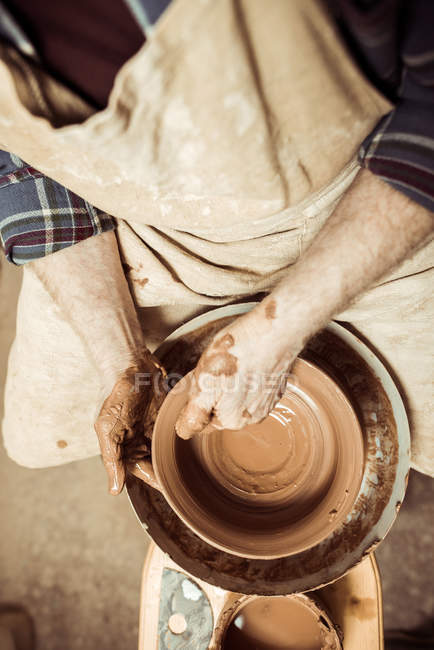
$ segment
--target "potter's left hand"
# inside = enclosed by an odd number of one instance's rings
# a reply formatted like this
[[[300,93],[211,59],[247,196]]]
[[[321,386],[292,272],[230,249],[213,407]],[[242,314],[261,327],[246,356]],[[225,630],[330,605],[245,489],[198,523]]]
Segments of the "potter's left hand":
[[[214,428],[235,430],[260,421],[267,416],[285,390],[287,376],[294,360],[301,348],[301,341],[296,336],[290,337],[288,324],[283,328],[276,320],[274,299],[268,297],[252,311],[242,316],[218,333],[202,355],[194,372],[194,379],[188,402],[179,417],[176,426],[177,433],[183,438],[188,438],[197,433],[202,431],[209,425]]]

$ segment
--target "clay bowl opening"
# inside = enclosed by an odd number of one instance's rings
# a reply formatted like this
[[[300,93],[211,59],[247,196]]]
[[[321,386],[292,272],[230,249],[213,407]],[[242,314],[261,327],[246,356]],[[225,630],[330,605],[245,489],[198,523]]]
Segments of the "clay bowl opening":
[[[222,650],[277,650],[321,650],[325,647],[329,650],[342,650],[341,635],[317,596],[313,598],[306,595],[300,595],[269,597],[253,596],[243,596],[231,607],[232,611],[222,613],[217,625],[222,631],[218,647]]]
[[[175,434],[175,422],[180,411],[186,402],[193,375],[189,373],[171,391],[162,405],[155,425],[153,441],[153,465],[167,502],[188,527],[204,540],[219,549],[245,558],[272,559],[291,555],[315,546],[346,520],[354,505],[360,488],[364,465],[364,454],[362,432],[356,415],[349,401],[341,389],[326,373],[310,362],[298,359],[294,365],[285,394],[267,418],[257,425],[251,425],[240,431],[217,431],[199,435],[185,442]]]

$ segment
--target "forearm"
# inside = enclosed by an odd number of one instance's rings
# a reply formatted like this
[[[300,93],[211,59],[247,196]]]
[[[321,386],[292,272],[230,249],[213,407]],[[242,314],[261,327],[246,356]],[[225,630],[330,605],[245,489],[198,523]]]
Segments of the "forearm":
[[[189,398],[176,423],[177,434],[186,439],[210,426],[222,429],[238,429],[261,420],[268,415],[285,389],[287,373],[308,339],[320,329],[362,291],[367,288],[406,256],[427,237],[432,227],[432,214],[366,171],[362,171],[310,247],[289,271],[287,276],[255,309],[240,317],[217,334],[202,355],[195,371],[196,380],[190,392]],[[222,376],[229,375],[237,390],[225,390]],[[250,388],[255,385],[261,389]]]
[[[105,388],[111,390],[119,372],[134,364],[144,345],[143,337],[133,301],[122,268],[115,233],[111,231],[88,239],[67,249],[31,263],[32,268],[80,337],[99,372]]]
[[[314,241],[284,279],[260,306],[260,310],[270,310],[272,305],[275,318],[272,328],[277,336],[285,336],[285,330],[291,336],[299,336],[302,344],[337,314],[343,310],[360,294],[406,257],[428,237],[433,228],[433,214],[391,187],[366,170],[362,170],[351,187]]]

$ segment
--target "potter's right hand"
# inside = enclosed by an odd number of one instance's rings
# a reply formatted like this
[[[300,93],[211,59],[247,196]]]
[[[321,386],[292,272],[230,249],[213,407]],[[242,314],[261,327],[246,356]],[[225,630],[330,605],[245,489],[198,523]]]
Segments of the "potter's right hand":
[[[153,486],[157,486],[150,459],[151,435],[156,415],[166,394],[163,379],[166,373],[155,357],[146,351],[140,359],[118,375],[113,388],[103,404],[95,424],[103,461],[108,477],[110,494],[120,494],[123,487],[127,470]]]
[[[153,476],[150,464],[145,462],[150,445],[147,435],[152,429],[152,418],[158,407],[158,401],[164,397],[164,391],[154,394],[152,387],[155,379],[159,379],[161,372],[159,363],[146,348],[143,333],[121,261],[115,232],[111,230],[33,262],[31,268],[49,295],[53,297],[56,307],[80,338],[94,367],[98,372],[102,389],[102,407],[95,423],[104,463],[109,477],[109,489],[112,494],[119,494],[124,483],[126,468],[132,464],[135,472],[142,468],[140,477],[152,484]],[[146,376],[151,383],[146,384]]]
[[[140,477],[152,484],[155,480],[151,466],[147,459],[150,455],[150,441],[148,436],[152,430],[152,420],[164,395],[164,390],[153,391],[163,372],[158,362],[146,348],[143,333],[121,261],[115,232],[110,230],[32,263],[32,269],[65,318],[79,336],[100,378],[102,390],[101,408],[95,424],[104,463],[109,479],[109,489],[112,494],[118,494],[122,489],[125,479],[126,469],[135,473],[141,468]]]

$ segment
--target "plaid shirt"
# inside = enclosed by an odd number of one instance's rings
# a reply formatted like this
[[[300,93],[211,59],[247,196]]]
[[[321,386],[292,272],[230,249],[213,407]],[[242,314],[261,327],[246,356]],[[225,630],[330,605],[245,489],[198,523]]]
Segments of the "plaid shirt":
[[[337,13],[337,20],[352,52],[367,76],[395,105],[394,110],[382,119],[362,144],[359,153],[359,160],[362,165],[427,209],[434,211],[434,4],[431,0],[333,0]]]
[[[353,54],[367,76],[395,105],[394,110],[382,120],[362,144],[359,153],[359,163],[423,206],[434,211],[434,53],[432,36],[434,32],[434,0],[328,0],[337,22]],[[115,227],[113,219],[67,189],[30,167],[14,156],[0,151],[0,240],[9,260],[18,265],[48,254]],[[171,0],[125,0],[144,32],[148,33]],[[23,33],[13,22],[0,3],[0,35],[11,40],[25,55],[32,55],[32,46]]]
[[[64,187],[23,162],[15,156],[0,150],[0,241],[9,262],[20,265],[74,244],[89,237],[114,228],[115,223],[112,217],[92,206],[86,201]]]

